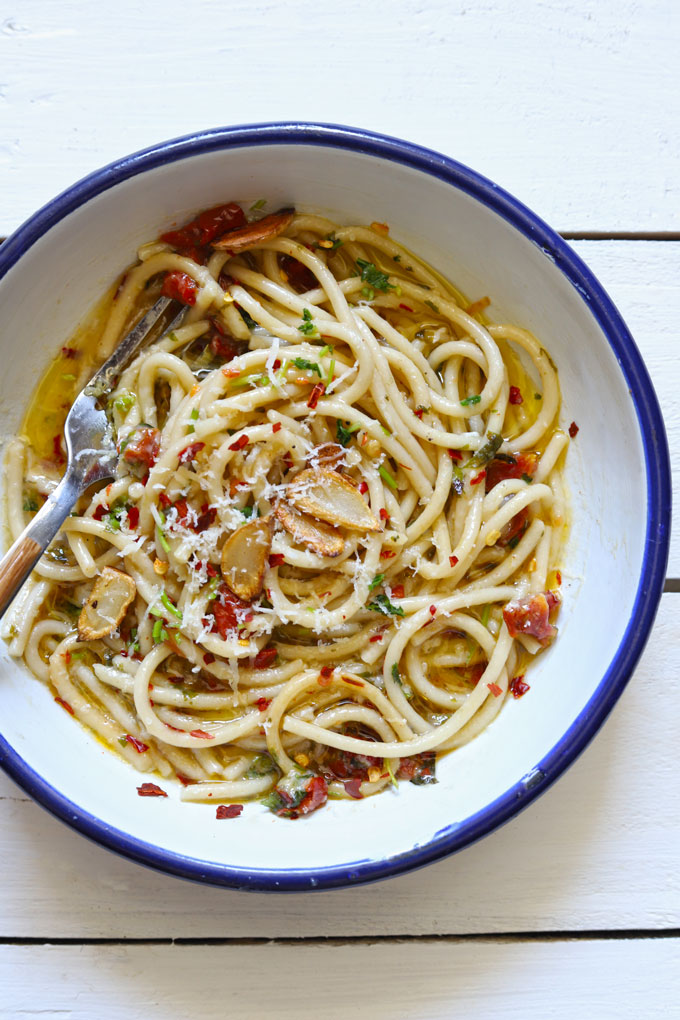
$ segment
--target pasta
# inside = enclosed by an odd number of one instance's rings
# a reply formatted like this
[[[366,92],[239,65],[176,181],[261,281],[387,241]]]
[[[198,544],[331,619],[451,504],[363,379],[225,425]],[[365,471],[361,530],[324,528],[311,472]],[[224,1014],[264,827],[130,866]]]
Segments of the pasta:
[[[471,304],[436,272],[389,237],[387,225],[341,226],[316,215],[285,210],[247,222],[241,207],[229,202],[148,244],[97,313],[88,340],[62,349],[7,460],[9,528],[15,538],[63,472],[64,389],[75,393],[160,292],[188,306],[181,327],[158,335],[123,372],[105,400],[121,457],[116,479],[83,497],[20,596],[8,638],[10,651],[53,690],[57,702],[141,772],[181,780],[184,801],[223,802],[217,817],[234,817],[248,799],[260,799],[282,818],[304,816],[331,798],[359,799],[408,779],[421,785],[436,781],[436,756],[467,743],[491,723],[506,699],[526,693],[525,666],[554,636],[567,516],[562,467],[569,436],[558,424],[560,397],[556,370],[538,341],[523,328],[486,322],[487,298]],[[138,786],[139,795],[167,795],[155,782]]]

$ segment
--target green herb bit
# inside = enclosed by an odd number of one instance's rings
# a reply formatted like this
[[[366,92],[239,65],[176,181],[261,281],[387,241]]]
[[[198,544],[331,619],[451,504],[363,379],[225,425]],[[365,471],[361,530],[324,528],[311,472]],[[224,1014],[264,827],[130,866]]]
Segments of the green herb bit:
[[[163,531],[158,524],[156,529],[158,540],[162,548],[166,553],[170,554],[170,546]]]
[[[325,382],[326,388],[328,388],[333,380],[334,376],[335,368],[336,363],[334,358],[331,358],[328,373]]]
[[[467,466],[483,466],[493,459],[503,442],[503,438],[500,434],[494,433],[489,433],[487,441],[469,460]]]
[[[391,671],[393,680],[401,686],[401,678],[397,663],[393,663]]]
[[[361,291],[362,295],[369,301],[373,300],[375,297],[375,292],[372,288],[368,286],[364,286]]]
[[[385,576],[384,573],[378,573],[373,579],[370,583],[368,589],[370,593],[383,582]]]
[[[34,513],[39,509],[37,501],[34,497],[30,496],[30,497],[27,496],[24,500],[23,507],[23,511],[29,513]]]
[[[387,437],[391,437],[392,433],[383,425],[380,425],[381,429],[383,432]]]
[[[122,736],[118,738],[118,743],[122,746],[120,747],[126,748],[128,744],[128,742],[126,736]]]
[[[508,547],[514,550],[518,545],[520,540],[519,536],[515,536],[507,542]]]
[[[383,479],[392,489],[397,490],[398,487],[395,479],[385,467],[384,465],[380,465],[378,469],[379,474]]]
[[[534,399],[539,400],[543,399],[542,398],[542,395],[538,393],[534,393]]]
[[[316,363],[300,357],[293,359],[293,363],[298,369],[313,371],[321,378],[322,374],[320,366]]]
[[[306,307],[302,312],[303,323],[298,327],[298,331],[307,336],[313,337],[318,335],[318,330],[315,324],[311,312]]]
[[[398,262],[402,261],[401,260],[401,255],[397,254],[399,255],[393,256],[393,261]]]
[[[398,788],[398,785],[395,772],[393,763],[394,759],[385,758],[383,761],[383,766],[384,770],[388,772],[392,784],[394,788]],[[396,761],[400,761],[400,759],[396,759]]]
[[[198,420],[199,416],[199,412],[198,408],[194,408],[191,412],[190,416],[193,421]]]
[[[435,303],[428,299],[423,302],[437,314],[440,314],[440,309]]]
[[[62,373],[61,377],[63,381],[70,382],[75,382],[76,378],[75,374],[67,373]]]
[[[387,616],[398,616],[402,617],[405,615],[403,608],[393,605],[386,594],[380,593],[376,597],[374,601],[368,604],[367,609],[371,611],[378,612]]]
[[[164,590],[161,595],[161,601],[166,610],[177,618],[180,623],[182,622],[182,613],[174,604],[170,599]]]
[[[263,208],[266,204],[267,200],[263,198],[261,198],[254,202],[249,209],[250,212],[257,211]]]
[[[167,640],[168,636],[167,632],[164,627],[162,619],[158,619],[154,624],[152,632],[154,643],[159,644]]]
[[[339,420],[336,420],[336,437],[338,441],[343,447],[347,447],[351,439],[354,432],[358,431],[361,426],[358,424],[352,424],[348,423],[344,424]]]
[[[489,618],[490,614],[490,604],[486,604],[483,608],[481,615],[481,622],[484,627],[488,627]]]
[[[475,405],[481,402],[481,395],[475,395],[468,397],[461,400],[461,405],[464,406]]]
[[[253,760],[246,774],[246,778],[255,778],[270,774],[276,770],[276,766],[269,754],[259,754]]]
[[[532,484],[533,482],[533,478],[529,475],[525,473],[523,473],[521,477],[523,481],[524,481],[528,484]]]
[[[249,314],[245,309],[238,305],[236,305],[238,311],[249,330],[252,330],[256,328],[257,324],[253,318]]]
[[[252,518],[254,508],[251,506],[247,506],[239,509],[240,511],[245,518],[248,519]]]
[[[386,274],[382,272],[372,263],[362,259],[357,259],[356,262],[361,280],[370,287],[380,291],[386,292],[389,290],[394,290],[395,286],[389,283],[389,278]]]
[[[113,403],[114,410],[119,412],[122,416],[126,415],[136,402],[136,398],[134,394],[129,391],[123,391],[115,399]]]

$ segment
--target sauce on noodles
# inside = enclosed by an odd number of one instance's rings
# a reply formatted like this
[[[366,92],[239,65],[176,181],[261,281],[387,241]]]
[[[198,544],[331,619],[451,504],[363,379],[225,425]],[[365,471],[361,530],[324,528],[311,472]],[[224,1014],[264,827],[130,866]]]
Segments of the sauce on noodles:
[[[23,591],[9,635],[10,650],[53,689],[55,700],[140,771],[180,780],[183,800],[240,802],[258,798],[283,818],[305,815],[332,798],[363,798],[404,781],[435,783],[437,754],[460,747],[490,724],[507,698],[526,694],[528,661],[553,639],[560,600],[559,562],[567,527],[561,468],[569,437],[559,426],[559,386],[554,365],[535,337],[517,326],[492,324],[485,318],[486,297],[471,303],[439,274],[390,238],[387,225],[347,226],[288,210],[248,221],[240,206],[230,202],[142,247],[138,259],[60,354],[40,384],[21,433],[8,451],[8,522],[15,537],[64,471],[63,421],[73,398],[121,337],[162,292],[189,306],[181,327],[152,341],[123,373],[105,400],[121,454],[118,478],[83,497]],[[155,783],[142,783],[140,796],[165,795]]]

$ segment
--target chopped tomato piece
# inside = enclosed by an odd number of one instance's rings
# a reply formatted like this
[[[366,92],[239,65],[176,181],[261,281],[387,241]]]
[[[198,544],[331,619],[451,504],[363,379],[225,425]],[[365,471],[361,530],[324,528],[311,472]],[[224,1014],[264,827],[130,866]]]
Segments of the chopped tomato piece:
[[[534,475],[539,461],[536,453],[526,453],[508,457],[495,457],[487,467],[487,484],[486,488],[488,492],[501,482],[507,479],[518,479],[525,475],[532,479]]]
[[[571,438],[575,438],[579,431],[579,427],[573,420],[569,426],[568,433]]]
[[[301,293],[314,289],[319,286],[318,282],[313,272],[302,263],[288,255],[279,255],[279,263],[280,267],[284,272],[288,281],[296,292]]]
[[[417,785],[425,785],[437,782],[435,775],[435,769],[436,755],[434,751],[427,751],[420,754],[400,759],[399,767],[396,774],[398,778],[407,780]]]
[[[557,635],[557,628],[551,624],[549,618],[551,614],[560,604],[560,598],[558,594],[551,592],[544,592],[509,603],[503,610],[503,615],[510,636],[514,638],[522,635],[535,637],[544,647]]]
[[[240,816],[243,810],[243,804],[232,804],[230,805],[221,805],[216,808],[216,819],[231,819]]]
[[[519,388],[515,386],[510,386],[509,395],[509,403],[512,405],[521,405],[523,402],[523,397],[521,392]]]
[[[193,278],[187,274],[179,271],[172,271],[167,273],[164,279],[161,294],[189,306],[195,306],[198,287]]]
[[[203,211],[193,220],[180,229],[169,231],[161,235],[160,239],[171,245],[182,254],[185,254],[201,262],[205,261],[205,253],[199,250],[208,245],[219,234],[245,225],[246,218],[241,207],[234,202],[226,203]]]
[[[509,689],[515,699],[522,697],[531,687],[524,680],[524,675],[521,675],[512,679],[509,685]]]
[[[262,649],[256,654],[253,665],[254,669],[262,669],[269,668],[274,662],[278,656],[278,652],[275,646],[269,646]]]
[[[136,789],[140,797],[168,797],[167,793],[154,783],[144,783]]]
[[[515,515],[501,531],[501,535],[496,544],[503,547],[507,546],[515,540],[521,537],[526,529],[528,518],[528,509],[525,507]]]
[[[160,431],[154,427],[142,424],[136,427],[119,446],[119,451],[122,455],[124,461],[132,467],[136,474],[143,475],[147,474],[157,460],[160,449]]]

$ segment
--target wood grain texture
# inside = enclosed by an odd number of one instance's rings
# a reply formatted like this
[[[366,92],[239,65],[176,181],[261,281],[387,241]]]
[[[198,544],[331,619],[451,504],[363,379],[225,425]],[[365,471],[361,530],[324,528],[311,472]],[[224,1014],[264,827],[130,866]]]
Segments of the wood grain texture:
[[[20,542],[16,549],[12,548],[0,562],[0,613],[1,615],[17,593],[18,589],[25,575],[42,551],[41,546],[27,535]]]
[[[680,840],[680,786],[677,782],[677,749],[680,744],[680,594],[664,595],[652,639],[624,696],[600,734],[570,771],[542,798],[498,832],[453,857],[415,873],[363,888],[285,896],[224,891],[193,885],[143,869],[90,844],[37,807],[6,779],[0,780],[0,859],[12,863],[0,882],[0,937],[185,937],[206,938],[414,935],[617,929],[668,928],[680,926],[680,877],[676,861]]]
[[[107,162],[163,139],[224,124],[300,119],[349,124],[400,136],[442,151],[498,181],[561,230],[679,230],[680,223],[679,89],[674,84],[680,33],[675,0],[542,0],[469,2],[465,0],[403,0],[387,8],[354,0],[290,0],[285,4],[269,0],[193,1],[190,12],[181,0],[127,0],[94,4],[24,0],[3,5],[0,28],[0,113],[3,125],[0,147],[0,233],[9,231],[64,187]]]
[[[546,1020],[655,1020],[676,1017],[680,982],[680,939],[652,940],[457,943],[423,940],[417,943],[350,945],[148,946],[82,946],[6,947],[0,950],[0,980],[7,1016],[39,1020],[181,1020],[185,1018],[257,1020],[270,1016],[280,1020],[345,1020],[349,1014],[380,1020],[447,1020],[458,1016],[471,1020],[525,1020],[533,1016]]]

